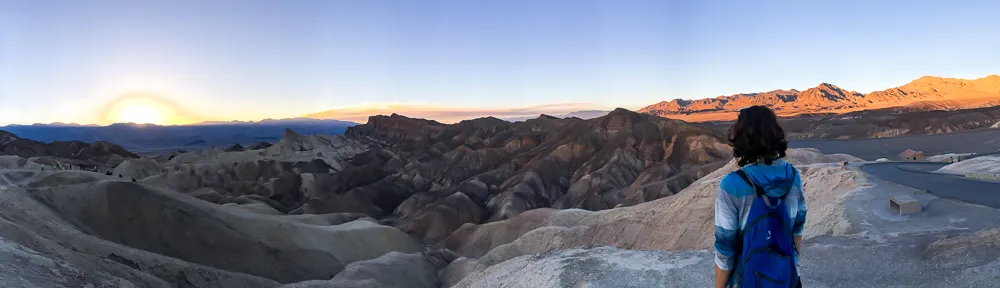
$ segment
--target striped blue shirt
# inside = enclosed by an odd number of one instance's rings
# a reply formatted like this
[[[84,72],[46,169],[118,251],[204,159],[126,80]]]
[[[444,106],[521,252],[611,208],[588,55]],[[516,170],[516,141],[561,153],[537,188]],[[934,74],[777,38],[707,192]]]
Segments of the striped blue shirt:
[[[721,180],[715,206],[715,241],[714,245],[716,252],[715,262],[718,267],[724,270],[732,270],[737,262],[735,255],[740,246],[741,237],[740,232],[746,224],[749,211],[755,198],[754,188],[732,171]],[[801,236],[806,218],[807,206],[802,190],[801,178],[793,166],[782,159],[778,159],[770,165],[759,163],[747,165],[742,168],[755,183],[763,188],[768,196],[783,198],[789,211],[789,222],[794,236]]]

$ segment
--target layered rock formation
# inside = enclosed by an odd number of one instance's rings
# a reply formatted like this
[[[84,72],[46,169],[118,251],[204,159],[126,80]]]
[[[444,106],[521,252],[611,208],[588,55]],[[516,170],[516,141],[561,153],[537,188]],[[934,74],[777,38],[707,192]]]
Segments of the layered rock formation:
[[[274,145],[255,150],[227,150],[217,149],[179,154],[168,159],[164,165],[169,172],[142,178],[141,182],[193,194],[198,198],[220,204],[235,202],[242,204],[253,202],[265,203],[284,213],[300,207],[320,191],[329,191],[336,182],[328,179],[350,179],[348,174],[340,175],[334,172],[343,169],[343,162],[366,149],[365,145],[341,136],[319,135],[301,135],[286,129],[284,138]],[[235,200],[242,196],[251,200]]]
[[[532,209],[550,207],[562,209],[577,208],[592,210],[608,209],[621,205],[632,205],[674,194],[707,173],[713,171],[731,158],[731,151],[720,134],[681,122],[619,109],[603,117],[588,120],[541,117],[523,122],[511,123],[495,118],[469,120],[451,125],[397,115],[372,117],[368,124],[349,128],[347,136],[380,147],[359,155],[347,163],[351,166],[333,176],[340,185],[309,203],[312,212],[359,212],[382,216],[391,215],[398,227],[432,242],[441,240],[463,224],[503,220]],[[357,185],[344,185],[349,178]]]
[[[754,105],[765,105],[771,107],[781,116],[814,113],[837,113],[893,107],[906,107],[912,110],[938,110],[963,109],[996,106],[1000,105],[1000,76],[991,75],[986,77],[972,80],[925,76],[899,87],[865,94],[847,90],[827,83],[802,91],[794,90],[780,90],[758,93],[740,94],[695,100],[678,99],[665,101],[642,108],[638,112],[691,121],[711,121],[735,119],[739,109]]]
[[[82,164],[90,166],[114,167],[129,158],[138,158],[140,157],[118,145],[102,141],[97,141],[93,143],[87,143],[79,141],[65,141],[46,143],[21,138],[11,133],[0,130],[0,155],[14,155],[25,158],[34,157],[53,157],[60,158],[69,164]]]
[[[416,252],[423,250],[411,237],[394,228],[360,220],[332,226],[306,224],[286,216],[269,216],[215,205],[162,188],[124,181],[116,177],[79,171],[34,172],[21,170],[0,172],[0,205],[0,236],[82,267],[100,270],[142,287],[164,287],[174,285],[204,287],[275,287],[277,282],[288,283],[333,277],[348,264],[377,257],[391,251]]]
[[[268,204],[274,202],[273,207],[280,211],[286,212],[299,206],[307,200],[308,188],[303,188],[303,177],[311,177],[315,173],[327,176],[331,171],[331,167],[319,159],[307,162],[285,162],[274,160],[264,160],[229,162],[220,161],[201,163],[169,172],[144,178],[141,182],[171,189],[191,194],[196,197],[214,202],[206,198],[215,195],[236,197],[245,196],[255,196]]]

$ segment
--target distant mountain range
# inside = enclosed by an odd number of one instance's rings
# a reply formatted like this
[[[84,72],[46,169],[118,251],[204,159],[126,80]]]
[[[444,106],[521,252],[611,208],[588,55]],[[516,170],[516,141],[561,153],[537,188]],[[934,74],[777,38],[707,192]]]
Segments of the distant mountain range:
[[[864,94],[844,89],[828,83],[822,83],[816,87],[802,91],[794,90],[776,90],[768,92],[748,93],[694,100],[677,99],[669,101],[665,101],[642,108],[639,112],[688,121],[711,121],[735,119],[739,109],[754,105],[766,105],[771,107],[781,116],[820,113],[844,113],[856,111],[899,107],[908,111],[949,110],[1000,106],[1000,75],[990,75],[986,77],[972,80],[926,76],[899,87]]]
[[[133,151],[141,151],[151,149],[211,146],[228,146],[234,144],[248,144],[262,142],[275,142],[281,139],[287,127],[303,134],[341,134],[349,127],[358,124],[353,122],[302,118],[290,119],[267,119],[260,121],[205,122],[191,125],[176,125],[166,126],[147,124],[119,123],[104,126],[69,124],[62,123],[0,126],[0,130],[8,131],[22,137],[44,142],[65,141],[79,141],[88,142],[105,141],[115,143]]]
[[[260,125],[279,124],[308,124],[320,122],[339,122],[351,125],[357,125],[358,123],[347,121],[343,121],[332,119],[321,119],[302,117],[293,118],[273,119],[270,118],[257,121],[240,121],[236,120],[230,121],[207,121],[185,126],[214,125],[238,125],[242,124],[251,125],[256,124]]]
[[[547,116],[563,119],[564,118],[578,118],[586,120],[601,117],[607,115],[612,111],[600,110],[585,110],[583,111],[579,111],[571,112],[566,114],[552,115],[544,115]],[[535,119],[543,115],[540,115],[520,117],[503,118],[501,119],[510,122],[526,121],[531,119]]]

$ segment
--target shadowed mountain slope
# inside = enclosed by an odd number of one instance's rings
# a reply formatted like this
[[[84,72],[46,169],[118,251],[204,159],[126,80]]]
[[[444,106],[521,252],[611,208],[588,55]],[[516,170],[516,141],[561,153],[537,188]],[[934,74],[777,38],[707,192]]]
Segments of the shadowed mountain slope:
[[[12,133],[0,130],[0,155],[14,155],[25,158],[34,157],[53,157],[65,159],[66,163],[75,164],[98,165],[114,167],[128,158],[140,158],[137,155],[116,144],[102,141],[97,141],[93,143],[87,143],[79,141],[63,141],[47,143],[21,138]]]

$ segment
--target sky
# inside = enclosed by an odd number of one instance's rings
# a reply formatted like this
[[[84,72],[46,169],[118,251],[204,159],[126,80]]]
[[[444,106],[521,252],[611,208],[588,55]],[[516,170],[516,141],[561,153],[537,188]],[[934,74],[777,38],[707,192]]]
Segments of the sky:
[[[411,112],[451,121],[483,114],[509,116],[526,111],[556,114],[587,109],[639,108],[674,98],[694,99],[777,89],[805,89],[826,82],[864,93],[898,86],[925,75],[972,78],[1000,73],[1000,1],[643,1],[621,0],[595,1],[389,1],[247,1],[90,1],[0,0],[0,125],[60,122],[107,124],[125,119],[173,124],[213,120],[251,120],[295,117],[328,111]]]

